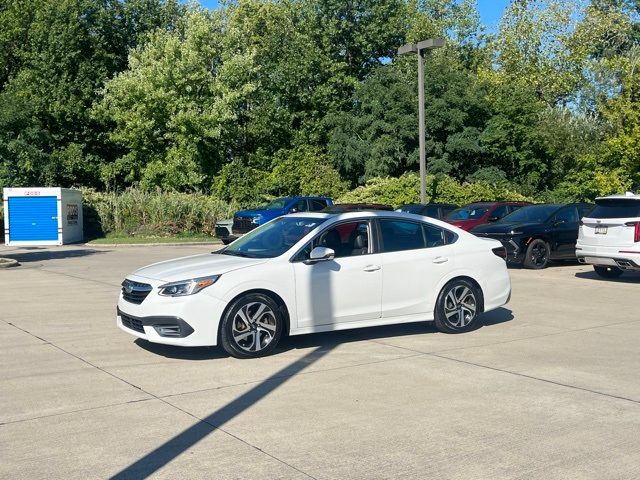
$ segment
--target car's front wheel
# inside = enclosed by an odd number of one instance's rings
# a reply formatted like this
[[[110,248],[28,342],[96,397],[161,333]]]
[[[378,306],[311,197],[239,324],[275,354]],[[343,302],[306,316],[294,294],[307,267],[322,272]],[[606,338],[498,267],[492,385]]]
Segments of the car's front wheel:
[[[463,279],[458,279],[450,282],[442,289],[438,298],[434,315],[435,324],[437,329],[442,332],[449,333],[460,333],[472,330],[477,327],[477,319],[481,309],[481,298],[476,288],[470,281]]]
[[[619,268],[611,266],[594,266],[594,270],[600,277],[607,278],[615,278],[619,277],[623,274],[623,270]]]
[[[284,326],[283,315],[277,303],[269,296],[258,293],[252,293],[243,296],[236,300],[227,310],[222,320],[220,335],[221,344],[225,351],[235,358],[255,358],[269,354],[278,345]]]
[[[534,239],[529,245],[526,252],[526,256],[524,260],[524,267],[532,269],[542,269],[546,268],[549,262],[550,252],[549,244],[543,240],[539,239]]]

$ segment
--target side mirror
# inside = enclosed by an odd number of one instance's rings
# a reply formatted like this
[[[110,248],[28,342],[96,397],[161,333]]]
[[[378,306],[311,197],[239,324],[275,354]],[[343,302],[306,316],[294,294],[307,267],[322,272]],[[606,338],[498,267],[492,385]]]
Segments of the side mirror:
[[[303,262],[307,264],[312,264],[317,263],[323,261],[332,260],[335,256],[335,250],[325,247],[317,246],[311,251],[309,259]]]
[[[489,222],[495,222],[499,220],[499,217],[497,216],[490,216],[488,219]]]

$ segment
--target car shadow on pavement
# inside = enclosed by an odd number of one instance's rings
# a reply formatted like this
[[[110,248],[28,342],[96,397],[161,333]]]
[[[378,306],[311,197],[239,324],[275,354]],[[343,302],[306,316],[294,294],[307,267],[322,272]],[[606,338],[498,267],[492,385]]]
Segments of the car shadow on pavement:
[[[283,337],[273,355],[291,350],[303,349],[315,347],[333,348],[341,344],[363,341],[406,336],[439,333],[432,322],[424,322],[419,322],[327,332]],[[173,359],[194,360],[210,360],[230,357],[221,347],[184,347],[152,343],[142,339],[137,339],[133,342],[141,348],[151,353]],[[479,328],[487,327],[511,321],[514,317],[511,310],[502,307],[483,314],[480,318]]]
[[[20,263],[38,262],[50,260],[84,257],[96,254],[102,254],[108,252],[108,250],[98,250],[83,248],[54,250],[50,248],[32,247],[22,248],[18,251],[12,251],[5,254],[0,252],[0,256],[16,260]]]
[[[433,322],[422,321],[420,322],[361,328],[357,329],[327,332],[296,336],[288,337],[282,339],[275,353],[290,350],[308,348],[316,346],[321,347],[335,346],[352,342],[416,335],[439,333]],[[478,329],[503,323],[510,321],[514,318],[511,310],[504,308],[499,308],[481,315]]]
[[[209,360],[223,358],[227,358],[230,356],[220,347],[186,347],[167,345],[154,343],[138,338],[133,342],[139,347],[151,353],[172,359],[195,360]]]
[[[575,274],[576,279],[577,278],[598,281],[602,282],[617,283],[640,284],[640,272],[626,272],[622,274],[622,276],[615,278],[605,278],[601,277],[593,271],[579,272]]]
[[[109,478],[118,480],[129,479],[140,479],[147,478],[216,430],[254,405],[277,389],[289,380],[329,353],[331,349],[318,348],[309,352],[304,356],[279,370],[243,394],[203,418],[199,418],[196,423],[169,439],[156,448]],[[209,478],[217,478],[214,471]]]

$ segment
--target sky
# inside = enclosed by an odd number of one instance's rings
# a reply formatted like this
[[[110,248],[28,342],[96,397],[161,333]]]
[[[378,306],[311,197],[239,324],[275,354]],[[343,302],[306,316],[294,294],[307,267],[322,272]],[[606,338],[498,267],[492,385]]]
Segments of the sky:
[[[495,30],[506,7],[510,2],[510,0],[476,0],[483,24],[487,26],[490,31]],[[200,4],[207,8],[213,9],[217,7],[218,0],[199,0]]]

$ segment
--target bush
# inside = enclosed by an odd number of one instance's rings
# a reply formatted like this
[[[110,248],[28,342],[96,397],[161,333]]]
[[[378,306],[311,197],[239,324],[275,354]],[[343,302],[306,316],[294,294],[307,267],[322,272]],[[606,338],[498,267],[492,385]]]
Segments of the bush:
[[[216,221],[231,217],[238,208],[237,204],[225,202],[217,198],[199,193],[147,192],[137,189],[132,189],[118,193],[101,193],[85,188],[83,195],[85,222],[85,235],[89,238],[109,233],[132,235],[148,234],[162,236],[180,233],[196,233],[213,234]]]
[[[343,181],[337,171],[332,165],[327,156],[322,153],[317,149],[312,147],[304,147],[292,150],[282,150],[277,153],[272,164],[272,170],[268,177],[267,188],[271,194],[276,196],[297,195],[311,196],[316,195],[324,195],[334,198],[339,196],[347,191],[347,182]]]
[[[441,176],[427,175],[426,182],[427,201],[434,202],[444,202],[462,205],[481,200],[493,201],[498,200],[533,200],[505,187],[485,182],[465,182],[461,183],[449,176]],[[346,193],[338,199],[339,203],[365,202],[370,203],[382,203],[391,205],[395,207],[408,203],[419,203],[420,181],[418,174],[408,173],[396,178],[387,177],[370,179],[366,184]]]

